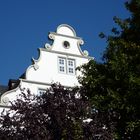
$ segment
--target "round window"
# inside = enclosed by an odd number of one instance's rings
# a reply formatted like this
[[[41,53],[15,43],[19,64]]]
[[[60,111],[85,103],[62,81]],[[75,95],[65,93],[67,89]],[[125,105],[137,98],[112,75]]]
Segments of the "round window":
[[[70,43],[68,41],[64,41],[63,44],[65,48],[69,48],[70,47]]]

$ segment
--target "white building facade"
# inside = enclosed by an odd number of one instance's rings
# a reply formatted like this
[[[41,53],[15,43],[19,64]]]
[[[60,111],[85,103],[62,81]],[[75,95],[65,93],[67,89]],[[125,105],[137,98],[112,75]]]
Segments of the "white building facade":
[[[26,89],[25,90],[29,89],[33,94],[38,94],[43,92],[53,83],[59,83],[64,86],[69,87],[73,87],[77,85],[79,85],[77,78],[77,77],[81,75],[80,71],[76,71],[76,67],[80,66],[88,62],[92,58],[88,56],[88,52],[86,51],[82,51],[80,47],[84,43],[82,39],[81,38],[76,36],[76,32],[75,31],[71,26],[65,24],[61,24],[63,25],[58,26],[56,32],[51,32],[49,33],[49,37],[53,42],[51,45],[46,43],[44,47],[45,48],[39,48],[39,56],[38,60],[32,59],[33,63],[33,64],[28,67],[24,75],[20,78],[19,79],[16,88],[13,88],[13,89],[3,93],[0,98],[0,108],[8,107],[10,105],[9,101],[13,101],[14,100],[18,97],[22,90]]]

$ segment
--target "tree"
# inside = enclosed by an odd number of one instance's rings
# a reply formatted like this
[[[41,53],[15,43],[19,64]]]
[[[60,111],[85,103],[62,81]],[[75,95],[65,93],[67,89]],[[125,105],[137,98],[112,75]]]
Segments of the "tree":
[[[7,114],[3,114],[0,119],[0,125],[1,123],[0,132],[0,139],[17,140],[15,139],[34,140],[91,140],[101,139],[106,140],[111,140],[112,138],[111,131],[104,126],[104,121],[103,116],[99,116],[97,112],[92,110],[91,109],[90,103],[86,95],[79,88],[69,89],[65,88],[60,85],[53,84],[50,89],[47,90],[46,93],[39,96],[35,96],[30,93],[30,91],[27,91],[27,94],[23,93],[21,94],[21,98],[12,103],[11,109],[9,110]]]
[[[119,27],[119,31],[117,28],[113,28],[112,31],[113,35],[106,36],[102,32],[99,37],[106,38],[107,44],[107,48],[103,56],[103,62],[101,63],[97,62],[93,60],[88,63],[88,64],[81,67],[82,72],[84,76],[78,79],[82,85],[83,90],[91,100],[94,107],[100,112],[106,115],[107,113],[110,117],[112,122],[116,124],[114,136],[115,139],[132,139],[139,140],[140,138],[140,79],[140,0],[132,0],[125,3],[126,8],[131,12],[131,17],[124,20],[118,19],[120,18],[114,17],[115,24],[116,22]]]

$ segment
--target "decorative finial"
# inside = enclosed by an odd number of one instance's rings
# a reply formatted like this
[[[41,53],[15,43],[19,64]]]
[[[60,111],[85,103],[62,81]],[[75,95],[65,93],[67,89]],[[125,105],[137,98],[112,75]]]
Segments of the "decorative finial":
[[[88,56],[89,54],[87,50],[84,50],[83,52],[84,56]]]

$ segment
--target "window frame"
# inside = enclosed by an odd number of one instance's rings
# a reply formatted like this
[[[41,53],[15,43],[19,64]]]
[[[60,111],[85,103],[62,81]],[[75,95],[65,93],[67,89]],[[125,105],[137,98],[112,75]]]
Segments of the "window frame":
[[[59,56],[58,59],[58,72],[64,74],[72,75],[76,75],[76,64],[75,59],[63,57]],[[62,71],[60,71],[60,67],[63,66],[64,68],[64,72]],[[64,64],[60,64],[60,60],[63,59],[64,60]],[[70,60],[72,62],[72,66],[70,65],[69,64]],[[69,69],[72,69],[73,71],[74,72],[70,72]]]
[[[67,73],[66,70],[66,58],[62,57],[58,57],[58,69],[59,73]],[[64,60],[64,64],[60,64],[60,60]],[[60,67],[64,67],[64,71],[62,71],[61,72]]]
[[[71,75],[75,75],[75,68],[76,70],[75,63],[75,59],[70,59],[72,58],[68,59],[67,60],[67,73]],[[71,69],[74,71],[72,73],[68,70]],[[69,62],[72,62],[72,65],[69,65]]]
[[[37,95],[39,96],[43,94],[46,94],[46,89],[40,88],[38,88]],[[41,92],[42,92],[42,93],[41,94]]]

